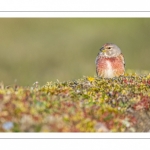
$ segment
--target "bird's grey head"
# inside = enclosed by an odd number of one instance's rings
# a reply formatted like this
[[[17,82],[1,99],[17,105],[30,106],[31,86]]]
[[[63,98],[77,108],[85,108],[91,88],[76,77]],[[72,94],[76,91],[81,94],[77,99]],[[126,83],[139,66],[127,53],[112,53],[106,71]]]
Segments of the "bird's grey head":
[[[98,53],[102,56],[109,57],[115,57],[119,55],[120,53],[121,55],[121,51],[120,48],[116,45],[112,43],[107,43],[103,45],[100,49],[100,53]]]

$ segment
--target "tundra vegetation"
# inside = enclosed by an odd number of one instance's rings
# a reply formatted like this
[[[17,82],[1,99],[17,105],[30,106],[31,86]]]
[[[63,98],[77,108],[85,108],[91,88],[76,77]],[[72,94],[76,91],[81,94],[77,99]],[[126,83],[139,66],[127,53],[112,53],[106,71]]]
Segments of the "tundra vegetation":
[[[150,110],[149,112],[150,104],[150,74],[144,75],[140,75],[133,73],[131,74],[126,74],[118,78],[108,79],[93,77],[84,76],[83,78],[75,80],[69,81],[61,82],[57,80],[56,82],[52,81],[48,82],[43,86],[39,86],[38,81],[31,87],[23,87],[15,85],[11,86],[5,86],[1,82],[0,89],[0,131],[3,132],[148,132],[150,129]]]

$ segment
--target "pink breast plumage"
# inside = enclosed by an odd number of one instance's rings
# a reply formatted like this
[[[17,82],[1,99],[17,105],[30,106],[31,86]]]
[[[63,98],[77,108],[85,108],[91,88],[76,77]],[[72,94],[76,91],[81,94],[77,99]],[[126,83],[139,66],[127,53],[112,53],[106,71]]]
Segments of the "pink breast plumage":
[[[106,76],[107,78],[106,71],[106,70],[111,69],[110,71],[113,73],[111,73],[112,75],[110,76],[116,76],[123,75],[124,73],[124,60],[122,55],[121,55],[117,57],[105,57],[99,56],[96,61],[96,67],[97,75],[100,76],[104,77]]]

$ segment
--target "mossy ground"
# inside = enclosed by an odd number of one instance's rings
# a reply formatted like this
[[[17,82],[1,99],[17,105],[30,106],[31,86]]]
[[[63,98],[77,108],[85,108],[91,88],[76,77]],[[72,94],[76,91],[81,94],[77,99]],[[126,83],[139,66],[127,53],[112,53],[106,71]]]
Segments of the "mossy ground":
[[[45,85],[41,87],[36,83],[33,87],[22,87],[15,85],[11,87],[6,87],[1,83],[0,90],[0,131],[3,132],[148,132],[150,129],[150,110],[149,112],[150,104],[150,75],[143,75],[131,74],[112,79],[107,79],[92,77],[84,77],[80,79],[72,81],[60,82],[49,82]]]

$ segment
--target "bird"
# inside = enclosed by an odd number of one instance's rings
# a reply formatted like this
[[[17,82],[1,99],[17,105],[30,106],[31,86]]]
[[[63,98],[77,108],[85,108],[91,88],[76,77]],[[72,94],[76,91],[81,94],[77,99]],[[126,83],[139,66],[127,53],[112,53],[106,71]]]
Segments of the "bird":
[[[96,67],[96,72],[98,77],[107,78],[111,78],[118,77],[122,75],[124,75],[125,71],[125,62],[124,57],[122,53],[120,48],[116,45],[112,43],[107,43],[105,44],[101,47],[99,52],[97,56],[95,61]]]

